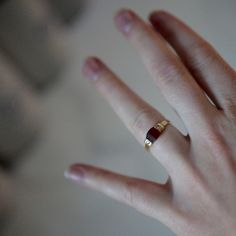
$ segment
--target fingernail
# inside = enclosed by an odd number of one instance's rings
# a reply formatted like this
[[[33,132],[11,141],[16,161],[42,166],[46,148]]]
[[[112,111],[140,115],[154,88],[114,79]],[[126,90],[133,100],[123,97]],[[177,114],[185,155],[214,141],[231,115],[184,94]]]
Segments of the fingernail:
[[[121,10],[116,14],[115,18],[115,22],[119,30],[125,34],[128,34],[130,31],[133,25],[134,19],[134,13],[128,10]]]
[[[81,181],[84,177],[84,170],[81,166],[77,165],[72,165],[69,169],[64,172],[64,174],[65,178],[75,181]]]
[[[84,73],[85,77],[92,81],[96,81],[99,77],[99,74],[102,69],[102,64],[100,60],[96,58],[92,57],[90,58],[88,58],[84,63],[83,67],[82,71],[83,69],[83,75]]]

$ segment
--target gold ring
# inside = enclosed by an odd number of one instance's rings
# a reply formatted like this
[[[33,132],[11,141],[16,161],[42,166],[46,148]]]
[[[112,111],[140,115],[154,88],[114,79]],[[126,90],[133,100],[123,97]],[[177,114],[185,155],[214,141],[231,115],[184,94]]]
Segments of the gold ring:
[[[149,130],[146,135],[146,137],[144,142],[144,146],[146,151],[149,151],[150,148],[154,142],[158,139],[161,134],[166,128],[167,126],[170,122],[167,120],[163,120],[159,122],[158,122],[151,128]]]

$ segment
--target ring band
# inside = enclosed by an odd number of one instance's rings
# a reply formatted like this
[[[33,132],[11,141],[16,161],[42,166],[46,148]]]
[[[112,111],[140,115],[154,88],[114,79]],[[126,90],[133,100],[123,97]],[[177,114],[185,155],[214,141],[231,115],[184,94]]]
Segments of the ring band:
[[[146,138],[144,142],[144,146],[146,151],[149,151],[150,148],[154,142],[158,139],[161,134],[165,129],[170,122],[167,120],[163,120],[159,122],[158,122],[151,128],[149,130],[146,135]]]

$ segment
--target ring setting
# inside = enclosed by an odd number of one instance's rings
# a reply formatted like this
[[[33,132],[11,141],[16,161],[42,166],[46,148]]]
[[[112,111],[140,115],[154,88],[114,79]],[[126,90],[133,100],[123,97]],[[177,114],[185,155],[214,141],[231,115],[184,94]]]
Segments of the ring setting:
[[[167,120],[163,120],[159,122],[158,122],[151,128],[149,130],[146,135],[146,137],[144,141],[144,146],[146,151],[149,151],[150,148],[153,144],[159,137],[164,130],[165,130],[167,126],[170,122]]]

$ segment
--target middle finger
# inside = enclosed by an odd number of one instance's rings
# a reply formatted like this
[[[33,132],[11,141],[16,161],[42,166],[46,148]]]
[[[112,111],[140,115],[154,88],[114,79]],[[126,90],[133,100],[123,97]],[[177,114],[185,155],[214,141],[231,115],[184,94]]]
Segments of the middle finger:
[[[205,115],[216,110],[208,100],[203,91],[198,85],[191,75],[176,55],[159,35],[133,12],[129,10],[122,10],[116,15],[115,19],[117,26],[135,47],[141,56],[142,59],[149,72],[167,100],[180,116],[184,122],[188,131],[199,125],[198,121],[204,121]]]
[[[127,127],[139,142],[143,145],[146,134],[149,129],[155,125],[155,123],[165,119],[163,115],[141,98],[123,82],[104,64],[97,58],[88,58],[85,63],[83,69],[85,77],[93,81],[93,83],[97,89],[108,102]],[[157,158],[166,169],[170,175],[179,174],[177,170],[186,168],[188,162],[185,154],[186,154],[189,148],[189,143],[185,136],[176,128],[170,124],[153,145],[150,149],[151,153]]]

